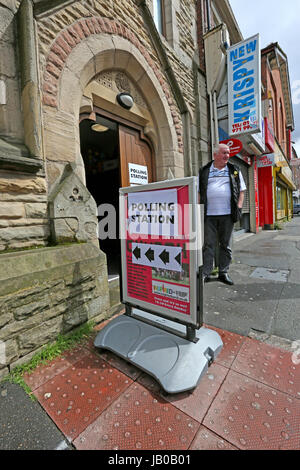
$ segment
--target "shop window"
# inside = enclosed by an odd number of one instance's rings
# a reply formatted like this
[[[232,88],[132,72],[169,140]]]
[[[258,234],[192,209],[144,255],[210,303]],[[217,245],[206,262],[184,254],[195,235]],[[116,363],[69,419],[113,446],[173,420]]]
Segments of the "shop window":
[[[283,188],[279,185],[277,183],[276,188],[276,197],[277,209],[278,211],[283,210],[284,210],[284,192]]]
[[[287,197],[288,211],[292,211],[292,203],[293,205],[292,198],[292,194],[290,190],[288,190],[287,193]]]

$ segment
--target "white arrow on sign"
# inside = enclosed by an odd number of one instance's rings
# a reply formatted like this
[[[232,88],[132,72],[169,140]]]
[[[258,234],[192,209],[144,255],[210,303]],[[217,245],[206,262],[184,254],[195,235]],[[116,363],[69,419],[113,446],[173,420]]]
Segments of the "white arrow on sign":
[[[132,243],[132,262],[136,264],[175,271],[181,272],[182,270],[181,257],[182,259],[182,248],[162,245],[145,244],[137,243]]]

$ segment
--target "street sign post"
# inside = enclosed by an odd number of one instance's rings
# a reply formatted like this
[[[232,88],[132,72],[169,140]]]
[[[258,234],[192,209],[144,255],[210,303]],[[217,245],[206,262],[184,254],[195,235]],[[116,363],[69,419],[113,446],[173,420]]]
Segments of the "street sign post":
[[[96,347],[108,349],[155,377],[169,394],[193,389],[223,346],[220,336],[214,331],[203,328],[202,233],[203,229],[200,207],[197,203],[198,195],[197,177],[179,179],[125,188],[120,189],[121,278],[121,301],[126,305],[126,314],[118,317],[110,322],[97,336],[94,343]]]

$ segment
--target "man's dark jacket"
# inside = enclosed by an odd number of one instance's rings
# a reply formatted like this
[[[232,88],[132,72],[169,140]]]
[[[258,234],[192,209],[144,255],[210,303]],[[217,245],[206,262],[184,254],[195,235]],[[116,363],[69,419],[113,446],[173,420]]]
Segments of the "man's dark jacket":
[[[231,194],[231,212],[232,218],[234,223],[240,219],[241,215],[241,209],[238,208],[238,203],[240,192],[240,185],[239,168],[234,165],[230,163],[226,163],[229,169],[230,180]],[[206,165],[199,169],[199,186],[200,200],[200,204],[204,204],[204,214],[206,217],[207,211],[207,190],[209,174],[210,168],[213,162],[213,160]]]

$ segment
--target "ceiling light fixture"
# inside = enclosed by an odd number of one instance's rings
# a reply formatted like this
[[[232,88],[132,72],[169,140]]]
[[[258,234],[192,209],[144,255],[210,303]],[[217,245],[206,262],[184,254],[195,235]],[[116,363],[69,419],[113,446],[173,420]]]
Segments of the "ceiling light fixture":
[[[123,107],[128,110],[133,106],[134,102],[133,98],[130,94],[126,92],[121,92],[123,93],[119,93],[116,98],[117,98],[117,102]]]
[[[91,126],[91,127],[93,131],[98,132],[106,132],[109,128],[101,124],[97,123],[96,123]]]

